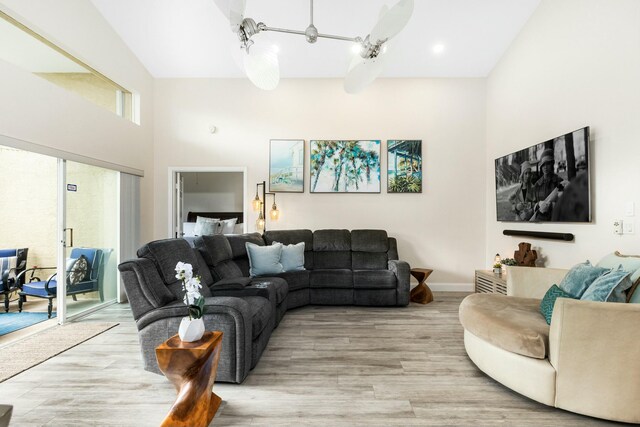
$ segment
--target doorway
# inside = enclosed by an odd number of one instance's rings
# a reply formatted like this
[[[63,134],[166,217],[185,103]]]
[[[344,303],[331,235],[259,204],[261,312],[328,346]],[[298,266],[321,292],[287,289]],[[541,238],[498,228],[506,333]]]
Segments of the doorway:
[[[198,216],[217,218],[222,220],[237,219],[233,232],[236,235],[247,231],[245,210],[246,202],[246,167],[236,167],[186,168],[169,168],[169,237],[193,238],[196,220]]]

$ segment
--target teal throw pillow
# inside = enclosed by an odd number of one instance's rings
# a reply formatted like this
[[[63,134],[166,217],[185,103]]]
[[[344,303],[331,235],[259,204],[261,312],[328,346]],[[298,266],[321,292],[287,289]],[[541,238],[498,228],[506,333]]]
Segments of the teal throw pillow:
[[[567,293],[577,298],[580,298],[595,280],[610,270],[606,268],[592,266],[588,260],[587,262],[574,265],[558,286],[561,289]]]
[[[577,298],[568,293],[564,291],[555,284],[546,292],[540,304],[540,310],[541,314],[545,317],[546,323],[550,325],[552,317],[554,307],[555,303],[558,298],[566,298],[577,299]]]
[[[606,302],[626,302],[626,296],[624,292],[632,286],[630,278],[631,274],[620,267],[616,270],[611,270],[594,281],[584,293],[580,299],[584,300]]]
[[[280,261],[283,245],[279,243],[269,246],[261,246],[247,242],[245,245],[247,251],[250,267],[250,271],[249,272],[251,277],[261,276],[273,274],[278,274],[284,272],[283,267]]]
[[[286,245],[282,245],[282,252],[280,261],[282,265],[285,272],[290,271],[294,271],[305,270],[304,264],[305,260],[304,256],[305,246],[305,242],[299,242],[301,243]],[[273,242],[273,244],[282,244],[277,242]]]

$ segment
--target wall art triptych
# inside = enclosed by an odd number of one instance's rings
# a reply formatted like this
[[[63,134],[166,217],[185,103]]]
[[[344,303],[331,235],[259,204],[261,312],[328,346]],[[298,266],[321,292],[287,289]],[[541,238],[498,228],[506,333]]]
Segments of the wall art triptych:
[[[381,193],[381,140],[311,140],[309,154],[310,193]],[[422,140],[387,140],[387,193],[422,193]],[[270,140],[269,192],[304,192],[304,163],[305,153],[304,140]]]

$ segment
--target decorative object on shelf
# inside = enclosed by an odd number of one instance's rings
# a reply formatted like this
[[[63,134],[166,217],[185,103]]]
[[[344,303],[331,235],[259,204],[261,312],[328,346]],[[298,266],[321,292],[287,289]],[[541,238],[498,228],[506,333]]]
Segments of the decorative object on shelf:
[[[493,266],[493,273],[498,275],[502,274],[502,265],[498,263],[495,263]]]
[[[537,222],[591,222],[591,209],[589,167],[590,156],[589,147],[589,126],[504,156],[495,160],[496,203],[497,221]]]
[[[183,301],[188,307],[188,315],[182,318],[179,328],[179,336],[182,341],[187,342],[194,342],[201,339],[205,331],[204,323],[202,317],[204,313],[204,306],[205,300],[198,290],[202,287],[198,276],[194,277],[192,265],[188,263],[178,262],[175,268],[177,279],[182,281],[182,289],[185,293]]]
[[[502,262],[501,257],[499,253],[497,253],[494,258],[494,264],[501,264]]]
[[[274,198],[272,206],[269,212],[269,216],[272,221],[278,221],[280,213],[276,203],[276,194],[272,192],[266,192],[266,181],[261,182],[256,184],[256,195],[252,202],[253,211],[258,211],[259,215],[256,221],[256,229],[261,232],[266,231],[266,209],[265,205],[266,201],[266,196],[270,194]],[[260,197],[259,191],[259,187],[262,187],[262,197]]]
[[[387,140],[387,193],[422,193],[422,140]]]
[[[319,37],[354,43],[353,50],[354,56],[348,69],[344,84],[345,91],[349,93],[358,93],[375,80],[382,71],[386,62],[387,42],[400,32],[407,24],[413,12],[414,0],[401,0],[390,9],[385,4],[382,8],[377,22],[369,34],[364,38],[325,34],[319,33],[313,22],[313,0],[310,0],[310,24],[304,31],[270,27],[263,23],[244,16],[246,0],[215,0],[216,5],[230,21],[232,32],[236,33],[240,43],[239,51],[242,57],[238,61],[249,79],[257,87],[264,90],[272,90],[277,87],[280,79],[280,68],[277,47],[268,43],[260,33],[267,32],[276,32],[288,34],[303,35],[310,44],[316,43]]]
[[[419,303],[424,304],[428,304],[434,300],[433,294],[430,288],[425,284],[426,280],[433,271],[432,269],[412,268],[410,271],[411,275],[418,280],[419,284],[410,291],[410,301]]]
[[[518,249],[514,253],[514,258],[518,266],[535,267],[535,263],[538,257],[537,255],[537,251],[531,249],[531,244],[526,242],[522,242],[518,244]]]
[[[270,140],[269,182],[269,192],[304,192],[304,156],[305,152],[304,145],[304,140]]]
[[[210,425],[221,403],[222,399],[212,391],[217,373],[217,369],[222,347],[222,339],[223,333],[218,331],[207,331],[200,341],[192,343],[181,341],[178,336],[173,336],[155,349],[159,369],[173,384],[177,392],[176,400],[161,425],[162,427],[176,426],[205,427]]]
[[[506,258],[502,260],[502,266],[518,266],[518,265],[517,261],[513,258]]]
[[[380,193],[380,140],[315,140],[310,142],[310,192],[315,193]]]

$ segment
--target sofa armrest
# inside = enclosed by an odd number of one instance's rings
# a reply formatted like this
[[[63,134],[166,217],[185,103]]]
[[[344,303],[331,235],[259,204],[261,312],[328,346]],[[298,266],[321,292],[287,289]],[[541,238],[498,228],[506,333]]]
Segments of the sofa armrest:
[[[640,422],[640,407],[636,404],[640,393],[640,369],[637,362],[640,355],[640,304],[595,302],[560,298],[555,303],[550,332],[549,360],[556,371],[556,406],[583,414],[625,422]]]
[[[507,266],[507,295],[511,296],[542,299],[549,288],[554,284],[559,284],[569,270],[563,269],[547,268],[525,267],[517,267]]]
[[[394,273],[397,281],[396,290],[396,304],[399,306],[405,306],[409,304],[410,288],[410,266],[407,262],[398,260],[388,260],[388,269]]]

